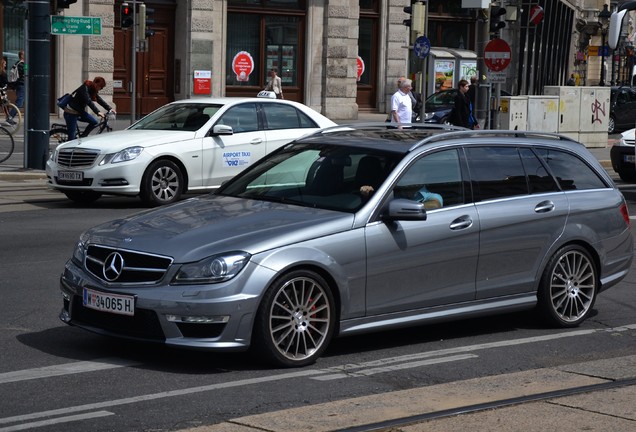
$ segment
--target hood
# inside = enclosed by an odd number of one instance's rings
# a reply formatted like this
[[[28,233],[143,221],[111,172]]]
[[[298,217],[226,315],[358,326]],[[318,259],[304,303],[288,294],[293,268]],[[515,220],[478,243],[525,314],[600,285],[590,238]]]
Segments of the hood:
[[[88,231],[91,243],[168,256],[172,257],[177,263],[196,261],[217,253],[240,250],[253,254],[278,247],[351,229],[354,219],[354,214],[284,204],[213,195],[207,195],[106,223]]]
[[[126,148],[134,146],[140,146],[147,148],[154,146],[193,139],[195,136],[195,132],[183,131],[157,130],[123,130],[91,136],[70,141],[57,147],[58,149],[73,148],[79,148],[100,150],[101,153],[105,154],[117,152]]]

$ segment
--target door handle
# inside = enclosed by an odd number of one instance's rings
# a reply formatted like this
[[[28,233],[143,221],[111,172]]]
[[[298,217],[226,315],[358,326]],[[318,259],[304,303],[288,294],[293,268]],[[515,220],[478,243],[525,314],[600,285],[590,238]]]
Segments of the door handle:
[[[543,201],[536,205],[534,211],[537,213],[544,213],[548,212],[553,211],[555,207],[554,203],[548,200],[549,201]]]
[[[250,141],[251,144],[259,144],[263,142],[264,141],[260,138],[256,138]]]
[[[456,230],[465,229],[471,227],[473,223],[473,221],[471,217],[467,215],[464,215],[452,221],[449,227],[450,227],[451,230]]]

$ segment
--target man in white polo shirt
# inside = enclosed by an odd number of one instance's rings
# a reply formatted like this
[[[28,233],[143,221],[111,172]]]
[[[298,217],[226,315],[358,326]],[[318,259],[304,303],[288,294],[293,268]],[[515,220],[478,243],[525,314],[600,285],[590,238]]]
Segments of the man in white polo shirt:
[[[412,81],[409,79],[404,79],[399,82],[399,88],[394,94],[391,99],[391,123],[406,123],[410,124],[412,120],[412,101],[409,94],[412,87]]]

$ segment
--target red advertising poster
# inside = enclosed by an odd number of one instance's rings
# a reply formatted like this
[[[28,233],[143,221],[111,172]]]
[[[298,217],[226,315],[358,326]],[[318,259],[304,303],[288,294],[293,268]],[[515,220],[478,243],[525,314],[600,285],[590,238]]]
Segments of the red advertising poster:
[[[193,93],[200,95],[211,95],[211,71],[195,70],[194,73],[194,84]]]
[[[254,62],[252,57],[249,53],[245,51],[241,51],[236,54],[232,62],[232,66],[233,70],[236,75],[238,81],[249,81],[249,75],[253,72],[254,68]]]

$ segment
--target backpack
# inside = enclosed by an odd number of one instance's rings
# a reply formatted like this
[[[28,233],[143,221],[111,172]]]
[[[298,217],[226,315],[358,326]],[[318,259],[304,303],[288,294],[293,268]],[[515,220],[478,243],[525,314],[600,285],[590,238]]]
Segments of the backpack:
[[[8,82],[13,83],[17,82],[19,80],[20,76],[18,66],[23,61],[19,61],[14,64],[10,70],[8,76]]]

